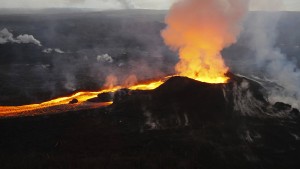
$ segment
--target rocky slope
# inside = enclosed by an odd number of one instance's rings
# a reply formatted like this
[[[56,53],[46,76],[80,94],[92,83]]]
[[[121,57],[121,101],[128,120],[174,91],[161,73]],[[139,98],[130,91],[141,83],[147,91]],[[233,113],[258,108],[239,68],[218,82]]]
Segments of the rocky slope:
[[[258,83],[241,76],[230,75],[232,80],[227,84],[219,84],[215,85],[203,83],[182,77],[174,77],[165,82],[162,86],[152,91],[132,91],[124,89],[112,94],[100,95],[98,101],[114,100],[114,104],[105,108],[41,116],[0,119],[0,161],[2,168],[99,168],[147,168],[151,169],[168,168],[264,168],[295,168],[299,167],[298,155],[300,151],[299,111],[283,103],[277,103],[273,105],[266,99],[264,88]]]

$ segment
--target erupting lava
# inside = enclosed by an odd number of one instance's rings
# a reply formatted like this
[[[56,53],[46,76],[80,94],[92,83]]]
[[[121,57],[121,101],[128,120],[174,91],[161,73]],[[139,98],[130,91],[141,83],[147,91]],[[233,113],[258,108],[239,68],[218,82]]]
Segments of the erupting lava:
[[[47,112],[55,112],[68,111],[84,109],[89,108],[96,108],[110,105],[114,102],[95,103],[91,103],[85,102],[88,100],[92,98],[94,98],[98,96],[98,94],[109,92],[115,92],[123,88],[125,88],[121,86],[116,86],[108,89],[104,89],[97,92],[79,92],[67,97],[62,97],[38,104],[34,104],[21,106],[0,106],[0,117],[3,116],[11,116],[18,115],[23,113],[27,113],[24,115],[33,115],[40,111],[42,112],[46,111]],[[164,80],[153,81],[151,82],[138,84],[127,88],[133,90],[151,90],[156,88],[162,84],[168,78],[167,76]],[[78,100],[78,104],[69,104],[73,99],[77,99]],[[52,110],[51,111],[42,109],[52,108]]]
[[[210,83],[225,83],[228,79],[225,74],[227,73],[228,69],[221,55],[221,51],[226,47],[236,42],[236,38],[240,32],[240,23],[246,11],[248,2],[245,0],[181,0],[173,5],[166,19],[167,28],[162,33],[165,43],[173,50],[179,51],[180,61],[176,66],[176,70],[179,75],[188,77],[200,81]]]
[[[180,60],[175,68],[179,76],[185,76],[200,81],[210,83],[226,83],[228,79],[225,74],[229,71],[221,55],[221,51],[225,48],[236,42],[236,39],[240,32],[240,23],[247,9],[248,0],[179,0],[171,9],[166,19],[167,28],[161,32],[165,42],[170,48],[179,52]],[[24,113],[33,114],[44,109],[51,108],[54,112],[74,110],[89,108],[106,106],[112,104],[112,102],[94,104],[85,101],[98,96],[96,95],[106,92],[114,92],[125,87],[119,86],[113,87],[118,80],[113,76],[109,76],[105,85],[108,89],[97,92],[78,92],[68,97],[64,97],[45,102],[40,104],[36,104],[21,106],[0,106],[0,116],[14,115]],[[136,81],[136,77],[132,76],[128,80],[126,87],[132,90],[149,90],[154,89],[161,85],[168,77],[164,79],[144,84],[133,85],[132,81]],[[79,104],[69,104],[73,99],[77,99]]]

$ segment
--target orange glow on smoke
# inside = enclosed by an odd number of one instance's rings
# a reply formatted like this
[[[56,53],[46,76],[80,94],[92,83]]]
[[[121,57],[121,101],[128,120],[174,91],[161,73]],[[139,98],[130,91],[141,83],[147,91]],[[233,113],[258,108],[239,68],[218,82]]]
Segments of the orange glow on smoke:
[[[236,38],[240,31],[240,22],[247,9],[247,2],[243,0],[182,0],[173,5],[165,21],[167,25],[166,29],[162,31],[162,37],[164,38],[165,44],[169,46],[172,50],[178,51],[180,60],[175,69],[179,75],[188,77],[200,81],[210,83],[226,83],[228,79],[225,74],[227,73],[229,69],[225,64],[220,52],[225,48],[236,42]]]
[[[248,0],[181,0],[173,5],[166,19],[167,28],[162,31],[162,36],[166,45],[179,53],[180,60],[175,69],[178,75],[188,77],[200,81],[210,83],[226,83],[228,79],[225,74],[229,71],[221,55],[222,50],[236,42],[236,38],[239,34],[241,29],[239,24],[247,10],[247,6]],[[122,86],[116,86],[118,80],[115,75],[108,76],[104,85],[107,89],[96,92],[79,92],[67,97],[63,97],[51,100],[40,104],[36,104],[21,106],[0,106],[0,116],[31,115],[40,114],[46,112],[64,112],[82,109],[103,107],[112,104],[112,102],[102,103],[90,103],[85,101],[98,96],[96,95],[107,92],[114,92],[125,87],[132,90],[151,90],[156,88],[162,84],[168,77],[164,79],[147,83],[138,84],[136,76],[132,75],[127,78]],[[78,100],[78,104],[68,104],[74,99]]]
[[[202,53],[196,49],[191,48],[187,48],[181,49],[180,54],[181,60],[176,66],[176,71],[180,74],[178,75],[184,76],[200,81],[210,83],[226,83],[229,78],[224,75],[228,72],[228,67],[226,67],[223,60],[221,55],[217,53]],[[200,58],[196,60],[192,59],[189,59],[193,56],[197,56]]]

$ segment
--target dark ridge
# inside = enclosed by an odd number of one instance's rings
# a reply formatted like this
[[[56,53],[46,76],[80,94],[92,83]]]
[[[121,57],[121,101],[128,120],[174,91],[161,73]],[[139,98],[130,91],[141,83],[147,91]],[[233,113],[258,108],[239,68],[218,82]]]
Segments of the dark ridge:
[[[164,127],[177,126],[179,121],[180,125],[187,122],[184,116],[190,117],[189,121],[190,125],[198,125],[199,121],[217,121],[224,120],[224,118],[229,118],[247,115],[248,116],[268,116],[275,113],[284,111],[288,114],[297,114],[297,111],[292,111],[291,106],[283,103],[278,103],[273,106],[268,102],[265,89],[257,82],[250,80],[245,77],[229,74],[230,78],[229,82],[224,84],[212,84],[200,82],[186,77],[175,76],[169,79],[163,84],[153,91],[132,91],[127,89],[123,89],[116,92],[114,98],[114,102],[112,108],[112,112],[118,114],[123,114],[127,112],[138,114],[146,112],[150,112],[157,121]],[[178,116],[179,120],[173,118]]]
[[[167,81],[157,89],[153,91],[153,101],[155,105],[154,107],[167,107],[167,109],[175,109],[171,106],[175,106],[179,109],[175,111],[195,114],[192,116],[200,116],[201,119],[206,118],[214,118],[218,119],[220,116],[223,117],[227,115],[228,109],[228,105],[224,97],[223,89],[225,84],[210,84],[197,81],[189,78],[183,77],[173,77]]]
[[[89,102],[96,102],[94,103],[103,102],[109,102],[113,101],[114,95],[114,93],[100,93],[102,94],[98,94],[98,96],[94,98],[87,100]]]
[[[234,87],[231,85],[235,84],[239,86],[241,86],[243,82],[249,83],[248,84],[248,86],[247,91],[251,91],[254,97],[255,98],[262,102],[266,105],[268,104],[268,100],[266,99],[267,95],[267,92],[265,88],[258,82],[252,80],[246,77],[240,76],[238,76],[234,74],[229,72],[227,75],[230,79],[228,84],[226,85],[230,87],[230,88]]]
[[[281,102],[277,102],[273,105],[274,107],[275,108],[280,111],[281,110],[291,110],[292,108],[292,106]]]

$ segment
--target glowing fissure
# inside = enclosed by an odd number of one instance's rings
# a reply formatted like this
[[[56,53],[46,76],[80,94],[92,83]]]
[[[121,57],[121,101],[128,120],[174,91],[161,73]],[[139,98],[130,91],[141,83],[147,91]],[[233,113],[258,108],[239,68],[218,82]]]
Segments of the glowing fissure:
[[[75,107],[80,104],[87,104],[91,105],[93,103],[86,103],[87,100],[94,98],[98,96],[98,94],[110,92],[115,92],[125,87],[121,86],[116,86],[112,87],[111,85],[111,88],[102,90],[97,92],[79,92],[67,97],[62,97],[38,104],[34,104],[21,106],[0,106],[0,116],[4,116],[8,115],[21,113],[28,112],[40,109],[58,106],[67,105],[69,106],[65,107],[64,106],[64,111],[68,110],[74,110],[74,106]],[[152,81],[153,82],[143,83],[139,84],[128,87],[127,88],[131,90],[152,90],[164,83],[165,79],[164,80]],[[107,106],[112,104],[114,102],[107,102],[99,105],[99,107]],[[73,105],[69,104],[73,99],[77,99],[78,103]]]

